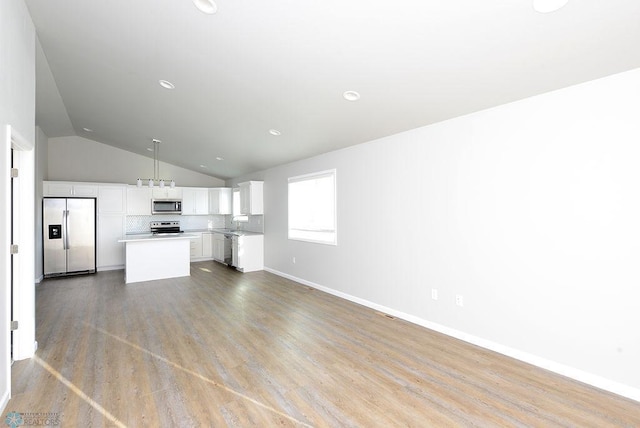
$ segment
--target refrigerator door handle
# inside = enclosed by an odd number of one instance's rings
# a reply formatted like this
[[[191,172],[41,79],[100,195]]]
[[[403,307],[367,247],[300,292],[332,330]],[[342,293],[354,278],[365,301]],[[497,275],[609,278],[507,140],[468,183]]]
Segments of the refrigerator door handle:
[[[62,228],[63,228],[62,232],[63,242],[63,249],[66,250],[69,248],[68,233],[68,219],[69,211],[67,210],[63,210]]]

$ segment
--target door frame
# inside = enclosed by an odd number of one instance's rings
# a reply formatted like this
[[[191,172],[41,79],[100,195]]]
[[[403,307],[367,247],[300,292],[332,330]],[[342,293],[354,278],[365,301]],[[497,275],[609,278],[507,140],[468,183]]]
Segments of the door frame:
[[[11,395],[11,351],[10,316],[12,304],[14,317],[19,323],[19,328],[13,333],[13,359],[18,360],[33,357],[36,348],[35,335],[35,159],[34,143],[24,138],[8,124],[0,127],[0,208],[0,263],[0,306],[4,315],[0,317],[0,405],[0,409],[4,408]],[[13,147],[14,164],[19,170],[19,176],[13,183],[16,194],[15,204],[11,200],[11,192],[12,180],[9,179],[11,166],[11,151]],[[19,253],[12,257],[10,253],[11,221],[12,210],[15,219],[13,233],[14,241],[19,247]],[[11,288],[11,271],[13,271],[14,295],[10,296]]]

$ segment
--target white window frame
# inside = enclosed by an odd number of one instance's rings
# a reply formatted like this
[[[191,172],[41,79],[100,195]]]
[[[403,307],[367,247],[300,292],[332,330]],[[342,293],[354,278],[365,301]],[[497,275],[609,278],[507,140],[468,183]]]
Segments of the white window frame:
[[[331,169],[308,174],[301,175],[288,178],[288,184],[287,188],[288,198],[288,222],[287,227],[288,235],[288,239],[293,240],[323,244],[328,245],[337,245],[337,173],[336,169]],[[329,176],[332,177],[333,181],[333,228],[321,230],[307,229],[293,229],[291,224],[292,214],[291,191],[291,185],[297,183],[318,179]]]
[[[240,189],[235,187],[232,191],[232,222],[243,223],[248,222],[249,220],[247,215],[240,214]]]

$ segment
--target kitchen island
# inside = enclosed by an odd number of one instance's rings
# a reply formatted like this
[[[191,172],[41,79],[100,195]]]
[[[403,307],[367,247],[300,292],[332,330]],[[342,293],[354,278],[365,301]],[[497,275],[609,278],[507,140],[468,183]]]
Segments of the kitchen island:
[[[161,279],[190,276],[190,240],[196,236],[190,234],[183,233],[167,235],[139,234],[127,235],[117,242],[125,243],[125,284]]]

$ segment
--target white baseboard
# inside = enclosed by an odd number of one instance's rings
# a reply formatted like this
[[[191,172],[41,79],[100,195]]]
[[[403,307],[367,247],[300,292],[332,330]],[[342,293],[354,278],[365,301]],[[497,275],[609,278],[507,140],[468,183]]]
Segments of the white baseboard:
[[[293,281],[359,304],[421,326],[510,357],[587,384],[622,396],[640,402],[640,389],[636,388],[550,360],[472,335],[390,308],[308,281],[265,266],[264,270]]]
[[[96,268],[97,273],[98,272],[116,270],[124,270],[126,266],[122,265],[115,265],[113,266],[101,266]]]
[[[4,412],[10,398],[10,391],[5,391],[1,398],[0,399],[0,415],[4,414]]]
[[[207,261],[213,261],[215,260],[211,257],[198,257],[196,258],[192,258],[190,259],[190,263],[193,263]]]
[[[44,276],[43,275],[39,276],[37,279],[36,277],[35,284],[39,284],[44,278]]]

